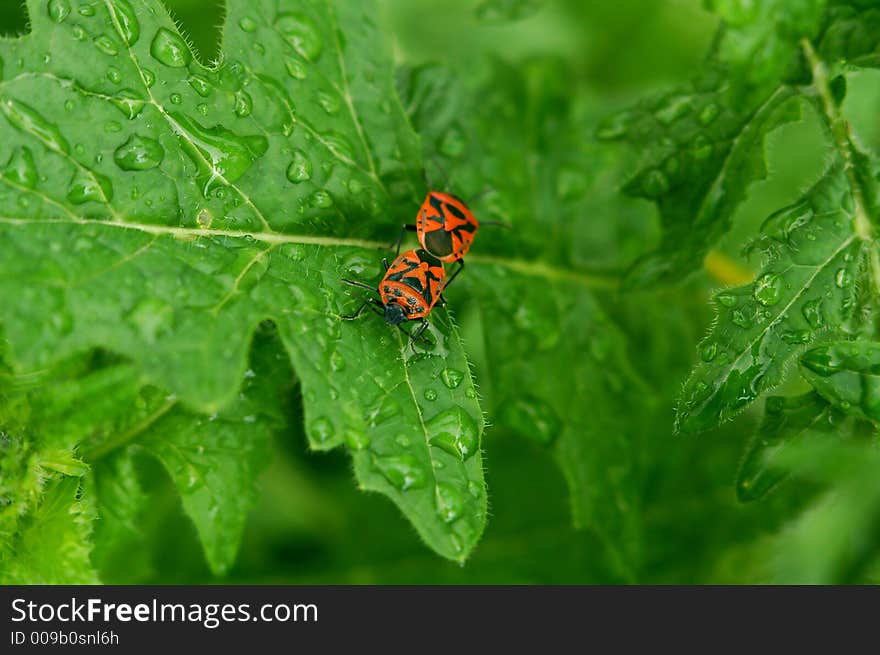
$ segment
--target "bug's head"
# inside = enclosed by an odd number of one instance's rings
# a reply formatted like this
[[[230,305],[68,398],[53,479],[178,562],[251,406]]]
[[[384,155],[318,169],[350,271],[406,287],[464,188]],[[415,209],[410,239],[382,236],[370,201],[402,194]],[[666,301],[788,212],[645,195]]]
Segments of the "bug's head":
[[[409,319],[408,318],[402,306],[394,303],[391,303],[385,306],[385,311],[384,316],[386,323],[393,326],[397,326]]]

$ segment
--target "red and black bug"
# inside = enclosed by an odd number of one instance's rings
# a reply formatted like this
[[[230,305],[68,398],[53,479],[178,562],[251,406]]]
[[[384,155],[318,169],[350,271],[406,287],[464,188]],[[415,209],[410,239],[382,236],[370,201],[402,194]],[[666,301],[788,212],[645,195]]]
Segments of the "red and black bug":
[[[423,249],[407,251],[398,255],[391,265],[384,258],[385,274],[377,289],[358,281],[343,279],[346,283],[377,292],[381,300],[373,298],[366,300],[353,314],[340,317],[346,320],[352,320],[358,318],[366,308],[371,308],[382,314],[389,325],[398,326],[409,320],[419,320],[421,324],[410,337],[414,340],[418,339],[426,329],[428,324],[426,317],[438,301],[442,301],[442,293],[447,285],[445,270],[438,259]]]
[[[398,241],[398,249],[405,231],[416,231],[421,247],[439,260],[446,263],[459,262],[459,267],[450,278],[450,283],[460,272],[464,266],[463,258],[468,251],[480,224],[463,200],[454,195],[430,190],[418,213],[415,225],[403,225]]]

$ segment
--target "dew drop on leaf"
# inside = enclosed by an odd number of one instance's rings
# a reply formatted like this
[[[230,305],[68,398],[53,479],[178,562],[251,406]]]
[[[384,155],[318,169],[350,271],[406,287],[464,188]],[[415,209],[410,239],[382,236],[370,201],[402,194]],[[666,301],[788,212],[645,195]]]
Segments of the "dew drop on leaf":
[[[150,88],[154,85],[155,81],[155,73],[147,68],[141,69],[141,74],[145,85]]]
[[[359,431],[351,429],[346,429],[343,435],[344,440],[348,447],[355,451],[363,450],[369,447],[371,441],[368,435],[363,431]]]
[[[47,7],[48,14],[51,20],[57,24],[62,23],[70,13],[71,9],[68,0],[49,0]]]
[[[838,287],[843,289],[851,287],[854,280],[852,273],[846,268],[840,268],[835,275],[835,283]]]
[[[301,81],[307,77],[307,72],[306,65],[298,59],[289,58],[285,60],[285,67],[290,77]]]
[[[132,6],[128,0],[112,0],[111,8],[124,38],[129,45],[134,45],[139,38],[140,32],[140,25]]]
[[[283,13],[278,15],[275,22],[276,28],[297,53],[309,61],[316,61],[323,50],[323,42],[320,32],[312,20],[303,14],[295,13]]]
[[[202,97],[206,97],[210,95],[211,87],[206,79],[197,75],[193,75],[188,80],[191,87]]]
[[[427,388],[423,393],[424,398],[429,401],[434,401],[437,399],[438,395],[436,390],[432,388]]]
[[[122,170],[131,171],[140,171],[147,170],[157,167],[163,160],[165,153],[159,142],[153,139],[134,134],[124,143],[117,148],[114,153],[114,161]]]
[[[725,307],[732,307],[736,305],[737,299],[735,295],[730,293],[719,293],[716,297],[717,302],[721,305]]]
[[[445,482],[439,482],[436,487],[435,494],[437,510],[442,520],[446,523],[451,523],[461,517],[466,504],[464,496],[460,490],[455,485]]]
[[[458,387],[464,377],[462,372],[455,369],[445,368],[441,373],[441,379],[446,386],[451,389]]]
[[[700,112],[698,118],[699,122],[704,126],[707,126],[714,122],[718,116],[720,112],[719,106],[714,103],[709,103]]]
[[[234,113],[239,117],[246,117],[250,115],[253,108],[253,104],[251,96],[245,91],[239,90],[235,95]]]
[[[37,179],[37,173],[31,150],[24,145],[14,150],[3,172],[3,177],[15,184],[25,188],[32,189],[36,187]]]
[[[151,43],[150,50],[151,55],[160,63],[166,66],[174,68],[179,68],[187,66],[190,62],[192,57],[191,53],[186,43],[180,35],[166,28],[163,27],[158,30]]]
[[[428,478],[428,473],[416,457],[408,454],[377,457],[373,459],[374,466],[392,486],[401,491],[420,488],[426,485]]]
[[[80,4],[77,10],[80,15],[86,17],[91,17],[95,15],[95,10],[93,6],[89,4]]]
[[[334,431],[333,426],[329,419],[324,417],[320,417],[313,420],[309,426],[309,436],[315,441],[320,444],[326,443],[333,437]]]
[[[821,306],[821,299],[815,299],[805,303],[802,309],[802,314],[810,326],[814,329],[818,329],[824,325],[824,318]]]
[[[118,48],[112,38],[106,35],[98,35],[93,41],[96,48],[107,55],[114,56],[118,54]]]
[[[323,209],[332,207],[334,203],[331,194],[325,190],[321,189],[314,192],[309,198],[309,204],[313,207]]]
[[[454,455],[463,461],[472,456],[477,450],[479,443],[479,429],[476,422],[469,413],[459,406],[454,406],[441,412],[426,422],[426,427],[429,433],[430,444]]]
[[[340,104],[340,99],[337,94],[324,91],[319,91],[317,94],[318,103],[327,114],[334,115],[339,112]]]
[[[242,31],[247,32],[254,32],[257,28],[257,24],[252,18],[245,16],[239,20],[239,26]]]
[[[303,182],[312,178],[312,165],[310,160],[302,150],[294,150],[293,154],[293,158],[286,171],[286,176],[289,181],[295,183]]]
[[[344,357],[337,351],[334,351],[330,357],[330,367],[335,373],[344,369],[346,364]]]
[[[177,93],[172,93],[169,98],[170,102],[177,105],[181,104],[182,100],[182,98],[181,94]]]
[[[771,306],[777,304],[781,298],[782,286],[782,280],[776,274],[768,273],[758,278],[754,283],[753,294],[754,298],[761,304],[765,306]]]
[[[35,136],[51,149],[66,154],[70,154],[70,148],[68,143],[61,133],[57,126],[49,122],[38,112],[26,104],[8,98],[0,101],[0,110],[14,127],[24,132]]]
[[[139,94],[133,90],[128,88],[119,90],[109,101],[128,119],[132,120],[138,116],[146,104]]]
[[[113,195],[111,182],[108,178],[93,172],[86,172],[78,170],[75,174],[68,188],[66,196],[69,201],[74,204],[82,204],[89,201],[100,202],[105,202],[111,199]]]
[[[716,357],[718,349],[718,344],[714,342],[707,344],[701,349],[701,359],[706,362],[710,362]]]

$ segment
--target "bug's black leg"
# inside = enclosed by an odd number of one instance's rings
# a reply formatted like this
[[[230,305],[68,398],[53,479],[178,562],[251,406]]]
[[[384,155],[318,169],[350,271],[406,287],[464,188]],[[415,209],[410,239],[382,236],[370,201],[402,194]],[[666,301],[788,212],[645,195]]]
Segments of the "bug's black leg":
[[[448,288],[457,276],[461,273],[465,266],[465,262],[462,260],[458,260],[459,267],[456,270],[449,278],[446,282],[444,286],[444,291]]]
[[[377,289],[365,283],[358,281],[342,278],[342,281],[350,285],[366,289],[377,293]]]
[[[423,334],[426,330],[429,324],[426,318],[421,319],[421,324],[411,335],[411,340],[414,342],[422,337]]]
[[[345,315],[340,315],[340,319],[345,320],[354,320],[358,318],[363,312],[365,308],[367,308],[371,303],[370,299],[363,302],[353,314]]]
[[[366,299],[353,314],[347,315],[340,315],[341,320],[355,320],[363,313],[364,309],[369,308],[379,314],[384,314],[384,305],[379,300],[373,299]]]
[[[402,241],[406,232],[409,231],[413,232],[417,231],[417,226],[410,224],[401,225],[401,229],[396,242],[393,246],[395,250],[395,257],[399,256]]]
[[[387,258],[383,257],[382,260],[383,265],[386,272],[389,268],[389,264]]]

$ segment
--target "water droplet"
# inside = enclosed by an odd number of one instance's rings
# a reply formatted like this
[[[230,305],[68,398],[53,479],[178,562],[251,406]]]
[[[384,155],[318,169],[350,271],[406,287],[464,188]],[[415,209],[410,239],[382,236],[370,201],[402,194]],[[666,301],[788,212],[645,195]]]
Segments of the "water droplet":
[[[140,26],[134,10],[128,0],[113,0],[111,7],[122,34],[126,42],[130,45],[136,44],[140,34]]]
[[[36,188],[37,178],[37,173],[31,150],[24,146],[15,149],[3,173],[3,177],[20,186],[30,189]]]
[[[744,329],[751,327],[753,321],[742,311],[738,309],[731,312],[731,320],[733,324]]]
[[[321,444],[327,443],[333,437],[334,433],[333,425],[330,420],[324,417],[320,417],[313,420],[309,426],[309,437],[318,443]]]
[[[441,373],[441,379],[446,386],[451,389],[458,387],[464,376],[462,372],[455,369],[445,368]]]
[[[201,208],[198,212],[196,216],[196,221],[197,225],[201,228],[209,228],[213,221],[213,215],[208,208]]]
[[[692,97],[684,95],[677,95],[669,98],[665,100],[663,105],[655,112],[655,116],[659,122],[665,125],[669,125],[678,119],[690,112],[692,108]]]
[[[155,73],[147,68],[142,68],[141,73],[144,83],[149,89],[154,85],[155,81]]]
[[[291,77],[298,80],[304,80],[307,76],[307,69],[305,64],[297,59],[289,58],[285,60],[285,66],[288,73]]]
[[[454,406],[441,412],[426,422],[426,427],[430,435],[429,439],[432,446],[454,455],[464,461],[475,453],[479,445],[479,427],[470,414],[460,407]]]
[[[100,35],[94,39],[93,42],[97,49],[106,54],[112,56],[118,55],[118,48],[112,38],[106,35]]]
[[[226,182],[233,182],[243,175],[268,148],[268,140],[263,135],[241,136],[220,125],[208,128],[178,112],[173,112],[169,115],[173,120],[180,145],[196,166],[203,189],[203,194],[207,195],[221,175]]]
[[[346,429],[343,434],[344,440],[350,449],[358,451],[368,448],[371,442],[369,436],[364,432],[351,429]]]
[[[207,116],[209,108],[207,104],[205,103],[201,103],[197,105],[197,111],[203,116]]]
[[[107,121],[104,125],[105,132],[110,133],[115,133],[121,131],[122,126],[119,122],[115,121]]]
[[[426,388],[423,394],[425,399],[429,401],[434,401],[437,399],[438,395],[436,390],[432,388]]]
[[[80,4],[77,10],[79,14],[85,17],[91,17],[95,15],[95,10],[93,6],[89,4]]]
[[[122,78],[121,74],[119,70],[113,67],[108,69],[106,76],[108,80],[115,84],[119,84]]]
[[[343,370],[345,367],[345,359],[338,351],[334,351],[330,357],[330,364],[332,371],[337,372]]]
[[[411,443],[410,439],[405,435],[398,435],[395,439],[395,443],[402,448],[406,448],[410,447]]]
[[[165,153],[159,142],[147,137],[134,134],[114,151],[114,161],[121,169],[129,171],[139,171],[148,170],[156,167],[162,162]]]
[[[240,117],[245,117],[250,115],[253,108],[253,104],[251,96],[246,92],[240,89],[235,95],[234,113]]]
[[[669,191],[670,185],[667,175],[658,169],[653,169],[645,174],[643,178],[641,188],[644,195],[650,198],[657,198]]]
[[[698,117],[699,122],[703,125],[706,126],[710,125],[718,116],[720,112],[718,105],[714,103],[709,103],[701,111]]]
[[[465,391],[466,398],[467,397],[473,399],[477,396],[475,389],[472,387],[468,387]]]
[[[463,493],[455,486],[446,482],[441,482],[437,484],[435,492],[437,510],[442,520],[446,523],[451,523],[461,517],[466,506],[466,502]]]
[[[75,40],[82,41],[86,37],[86,33],[84,29],[79,25],[75,25],[72,30],[72,34]]]
[[[205,78],[197,75],[192,75],[188,81],[192,88],[202,97],[207,97],[211,92],[211,86]]]
[[[67,0],[49,0],[47,8],[50,19],[54,22],[58,24],[62,23],[70,13],[70,6]]]
[[[701,350],[701,359],[706,362],[710,362],[716,357],[718,349],[717,343],[713,342],[705,345]]]
[[[339,97],[337,94],[324,91],[319,91],[317,94],[318,101],[325,112],[331,115],[336,114],[339,110],[341,102]]]
[[[824,325],[824,318],[821,305],[821,299],[815,299],[805,303],[802,309],[802,314],[812,328],[817,329]]]
[[[808,343],[812,335],[811,330],[794,330],[783,332],[779,337],[786,343],[795,345]]]
[[[322,189],[320,189],[311,194],[308,201],[311,206],[316,208],[325,209],[332,207],[334,203],[333,199],[330,193]]]
[[[118,91],[116,95],[109,100],[112,104],[130,120],[134,119],[140,114],[146,103],[134,90],[125,88]]]
[[[765,306],[771,306],[777,304],[781,298],[782,290],[782,280],[775,274],[768,273],[761,276],[755,281],[753,289],[753,296],[759,303]]]
[[[373,459],[374,465],[392,486],[401,491],[424,487],[428,478],[425,468],[416,457],[408,454],[379,457]]]
[[[58,127],[48,121],[39,113],[28,105],[12,99],[7,99],[0,100],[0,110],[14,127],[24,132],[36,137],[52,150],[69,154],[70,148],[68,143],[61,133]]]
[[[345,136],[335,132],[329,132],[321,135],[321,139],[326,146],[339,155],[348,159],[353,159],[353,149],[351,144]]]
[[[88,173],[78,170],[75,174],[68,188],[66,196],[69,201],[74,204],[82,204],[89,201],[100,202],[105,202],[111,199],[113,195],[111,182],[108,178],[93,172]]]
[[[485,489],[480,485],[473,481],[468,481],[468,490],[474,498],[478,498],[482,496]]]
[[[737,303],[737,299],[735,295],[730,293],[723,292],[716,295],[716,301],[721,305],[725,307],[734,307]]]
[[[466,146],[466,140],[464,135],[459,128],[452,125],[444,134],[439,147],[441,153],[452,158],[456,158],[460,156],[464,153]]]
[[[321,54],[323,47],[323,41],[318,29],[312,20],[303,14],[293,13],[281,13],[274,22],[276,27],[285,39],[299,55],[310,61],[315,61]]]
[[[841,268],[836,272],[835,279],[835,284],[842,289],[851,287],[854,281],[854,278],[851,272],[846,268]]]
[[[190,63],[192,56],[190,51],[185,41],[176,33],[164,27],[159,29],[154,37],[150,47],[150,52],[154,59],[166,66],[176,68],[185,67]]]
[[[252,18],[245,16],[239,20],[239,26],[242,31],[249,32],[254,32],[257,28],[257,24]]]

